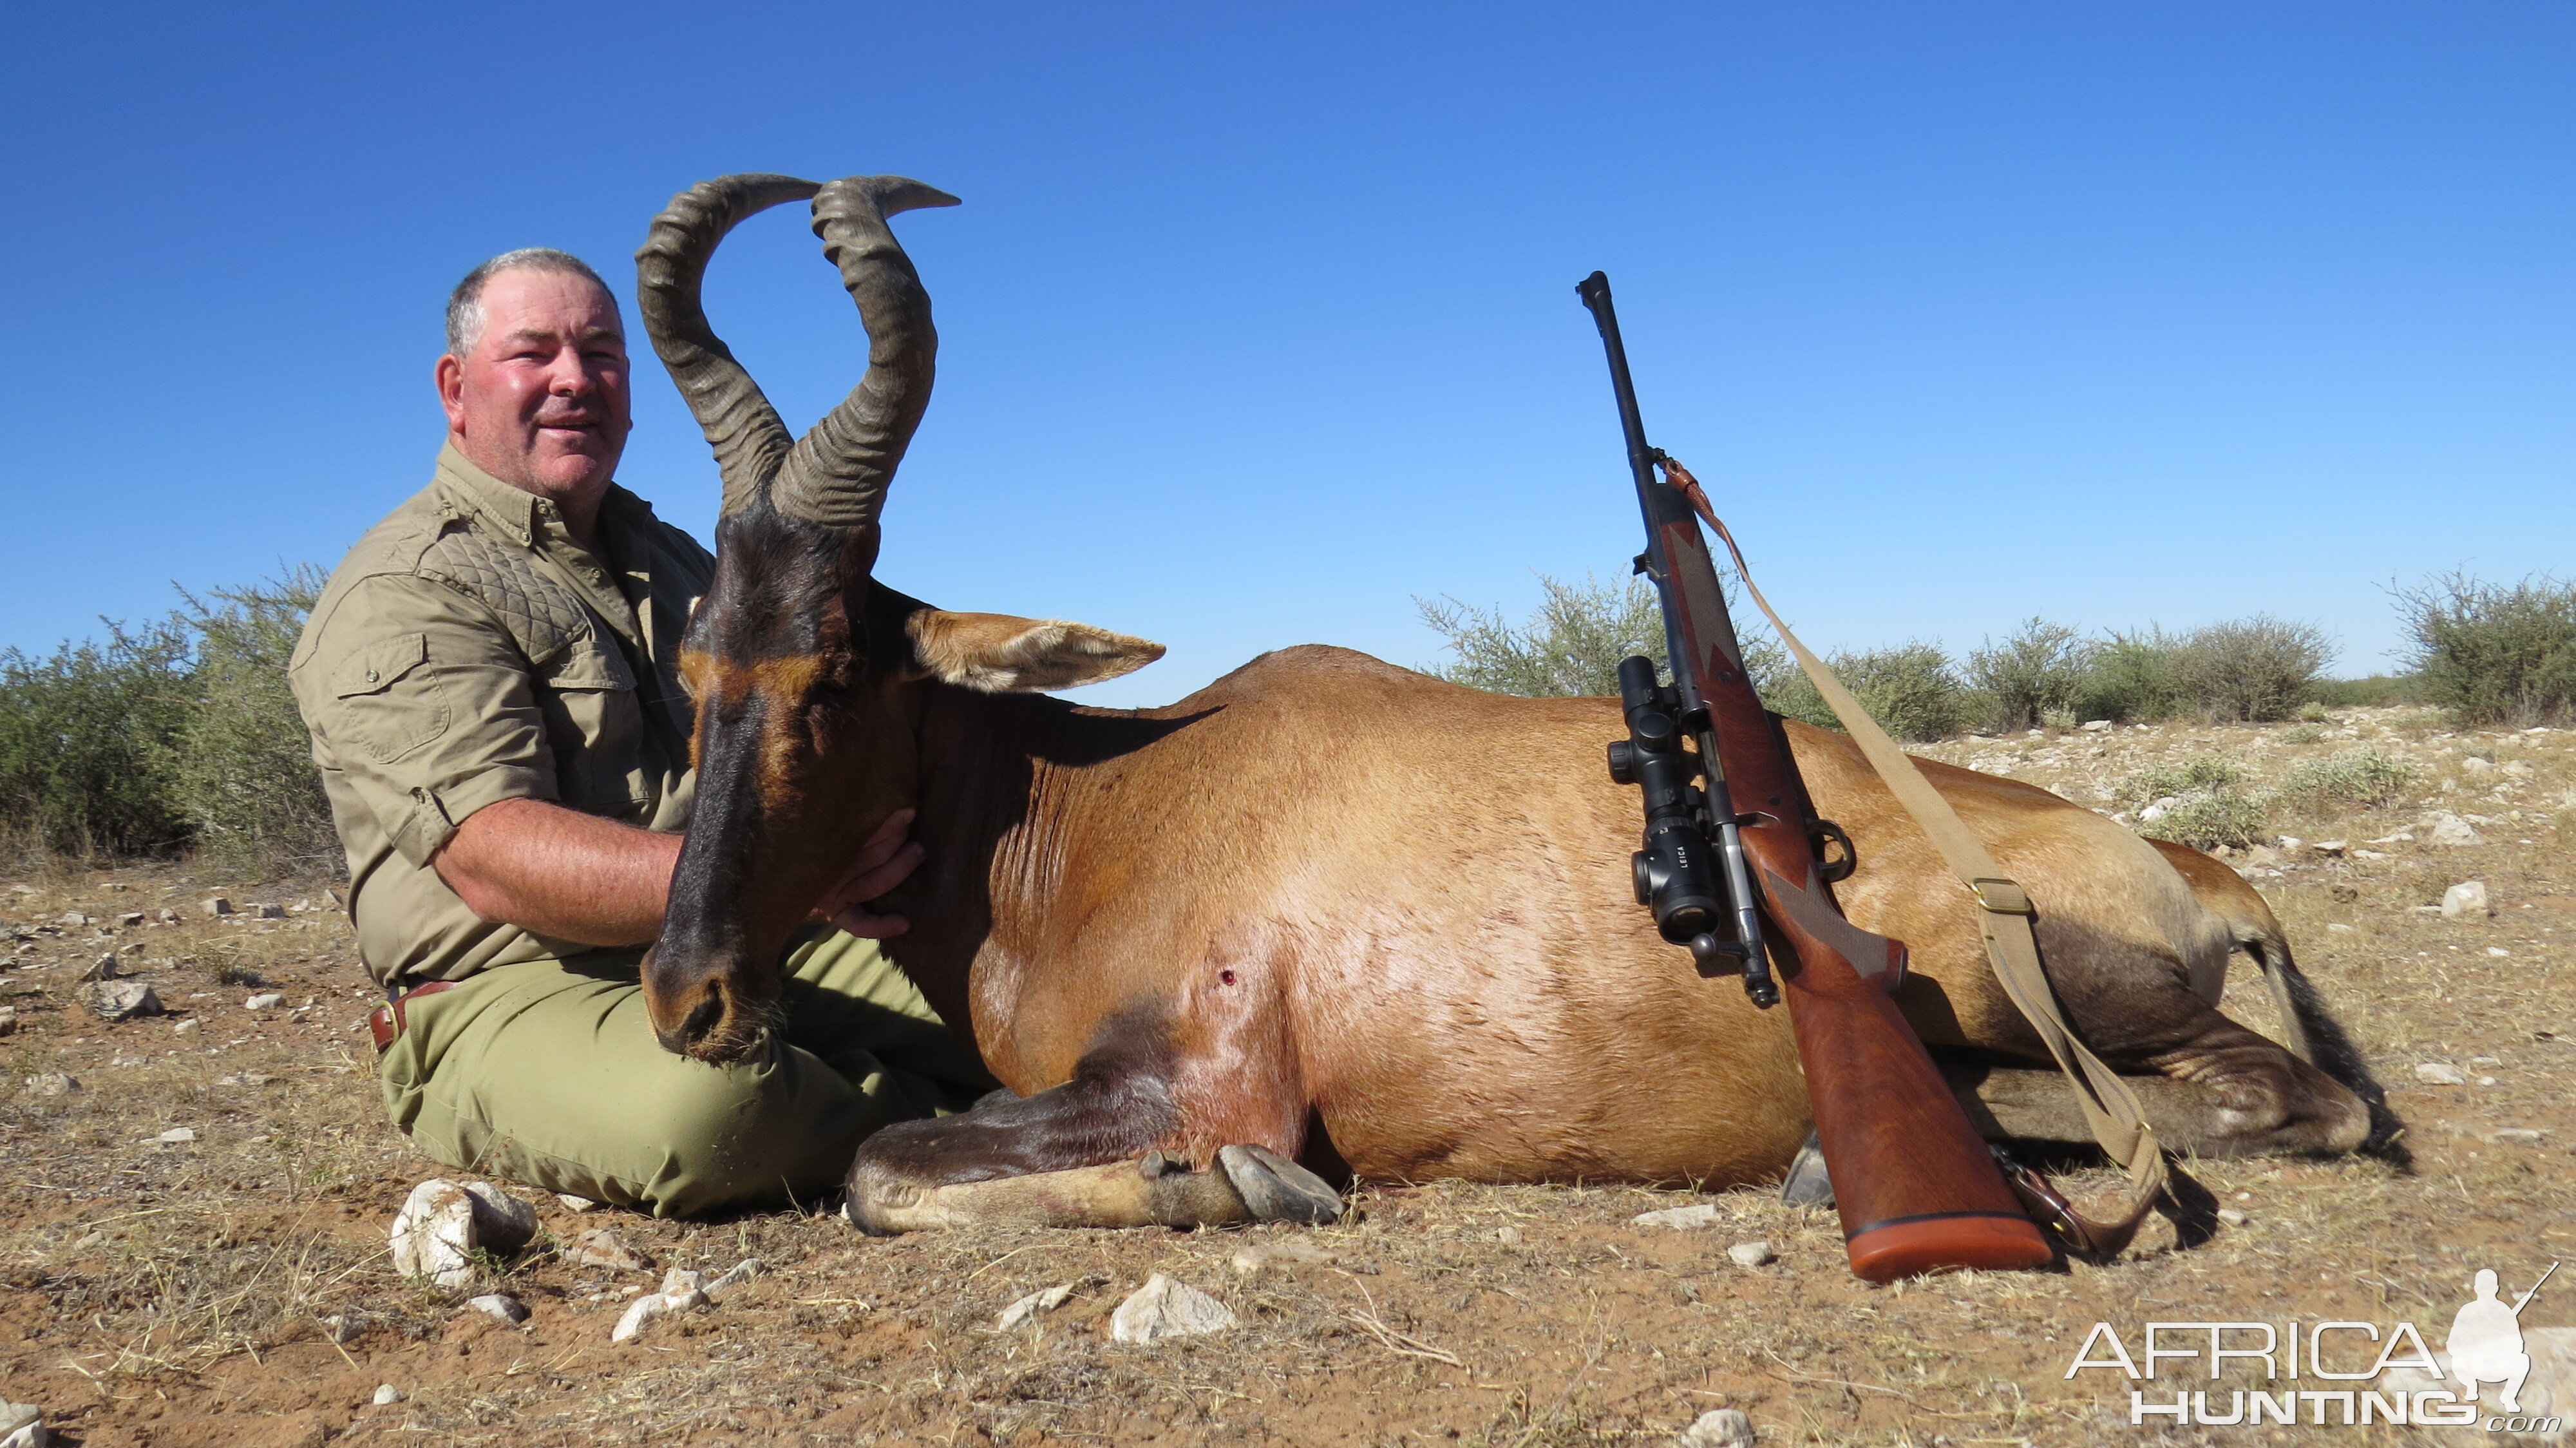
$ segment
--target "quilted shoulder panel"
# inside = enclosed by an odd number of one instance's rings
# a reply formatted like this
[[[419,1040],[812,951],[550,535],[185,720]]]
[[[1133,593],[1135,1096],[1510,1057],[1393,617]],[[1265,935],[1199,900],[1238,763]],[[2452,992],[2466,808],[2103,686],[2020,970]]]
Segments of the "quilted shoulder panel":
[[[495,538],[465,523],[449,525],[421,556],[417,572],[462,591],[492,609],[532,664],[546,667],[574,643],[594,634],[587,610],[570,588],[545,574],[523,547]]]

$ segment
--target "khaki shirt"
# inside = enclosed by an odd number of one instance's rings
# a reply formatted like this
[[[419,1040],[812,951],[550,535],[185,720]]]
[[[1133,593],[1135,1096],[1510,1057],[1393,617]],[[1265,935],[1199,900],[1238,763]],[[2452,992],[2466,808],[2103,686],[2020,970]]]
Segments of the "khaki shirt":
[[[479,920],[435,872],[431,859],[469,815],[504,798],[534,797],[649,829],[676,832],[686,824],[693,788],[687,746],[693,718],[676,668],[681,630],[714,571],[711,555],[628,491],[612,485],[599,511],[597,555],[573,542],[554,504],[491,478],[450,446],[442,450],[431,485],[393,511],[355,545],[320,595],[289,668],[347,858],[360,958],[385,986],[464,977],[488,966],[581,954],[595,947]]]

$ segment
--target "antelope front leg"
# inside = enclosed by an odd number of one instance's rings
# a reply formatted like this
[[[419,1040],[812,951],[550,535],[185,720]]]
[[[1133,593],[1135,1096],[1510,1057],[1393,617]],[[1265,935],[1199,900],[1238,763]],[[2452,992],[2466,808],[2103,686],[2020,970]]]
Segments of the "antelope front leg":
[[[877,1235],[975,1223],[1066,1227],[1219,1226],[1261,1221],[1328,1222],[1340,1215],[1342,1203],[1334,1188],[1281,1153],[1257,1142],[1225,1145],[1202,1167],[1169,1156],[1157,1145],[1187,1138],[1185,1115],[1157,1073],[1138,1069],[1113,1050],[1087,1057],[1070,1082],[1023,1099],[997,1093],[961,1115],[891,1125],[862,1143],[849,1176],[846,1214],[855,1226]]]
[[[1339,1195],[1319,1177],[1260,1145],[1230,1145],[1221,1149],[1212,1168],[1192,1170],[1157,1151],[1138,1158],[1076,1168],[933,1185],[863,1151],[850,1176],[846,1213],[853,1224],[873,1235],[983,1224],[1105,1228],[1157,1225],[1184,1229],[1284,1220],[1318,1225],[1336,1219],[1343,1208]]]

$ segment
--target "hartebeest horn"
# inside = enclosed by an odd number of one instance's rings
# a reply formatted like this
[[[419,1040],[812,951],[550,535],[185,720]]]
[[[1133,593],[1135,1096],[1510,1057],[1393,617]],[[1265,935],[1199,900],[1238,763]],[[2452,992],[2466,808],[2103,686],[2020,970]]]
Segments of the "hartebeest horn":
[[[817,183],[783,175],[744,174],[703,182],[678,195],[652,223],[645,245],[636,253],[639,305],[651,341],[702,428],[719,464],[723,491],[721,512],[729,515],[748,505],[780,468],[791,447],[787,429],[755,382],[711,329],[701,304],[701,283],[708,262],[721,239],[741,220],[780,203],[812,197],[823,188]]]
[[[853,391],[796,443],[778,473],[772,500],[780,512],[809,522],[839,528],[872,528],[878,520],[886,490],[925,409],[933,384],[936,345],[929,300],[912,265],[885,221],[905,209],[958,205],[958,198],[905,177],[848,177],[823,186],[813,201],[814,229],[860,311],[871,342],[868,370]]]

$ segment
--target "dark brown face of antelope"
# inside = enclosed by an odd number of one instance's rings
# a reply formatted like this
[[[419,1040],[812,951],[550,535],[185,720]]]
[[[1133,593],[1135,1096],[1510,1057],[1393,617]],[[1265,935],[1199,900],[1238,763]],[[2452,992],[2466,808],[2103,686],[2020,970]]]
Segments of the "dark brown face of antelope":
[[[756,1045],[779,989],[778,959],[783,943],[887,815],[907,801],[913,775],[912,738],[900,706],[901,671],[887,666],[885,641],[868,638],[869,579],[848,535],[778,518],[763,508],[721,524],[719,576],[693,618],[681,661],[696,702],[694,818],[673,879],[664,931],[645,964],[649,1015],[665,1048],[710,1061],[734,1060]]]
[[[756,1046],[779,992],[779,947],[911,786],[910,738],[897,705],[907,654],[869,608],[882,498],[930,395],[936,342],[927,298],[885,219],[911,207],[954,204],[954,198],[903,178],[855,177],[822,185],[779,176],[734,176],[702,184],[673,199],[638,254],[639,299],[651,339],[713,446],[725,482],[715,582],[690,623],[682,659],[697,705],[695,805],[660,937],[643,964],[648,1015],[663,1046],[712,1063],[737,1059]],[[815,229],[860,310],[871,341],[868,372],[846,400],[793,443],[758,388],[707,325],[698,293],[713,248],[738,221],[773,204],[811,196]]]

